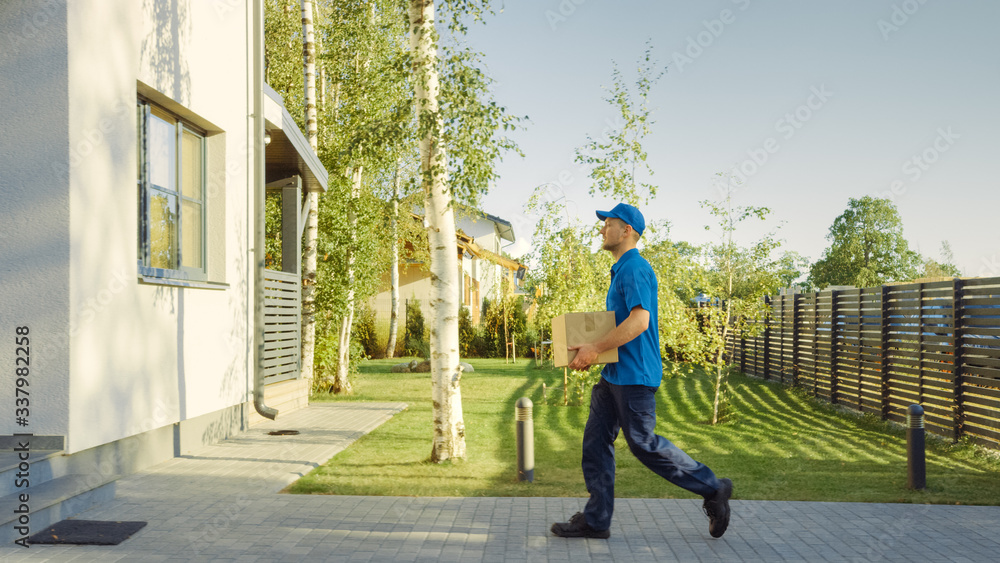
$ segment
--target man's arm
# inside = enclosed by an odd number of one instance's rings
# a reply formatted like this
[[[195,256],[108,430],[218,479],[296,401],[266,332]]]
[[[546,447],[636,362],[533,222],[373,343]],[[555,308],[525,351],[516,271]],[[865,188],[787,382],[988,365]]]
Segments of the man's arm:
[[[629,316],[623,322],[597,342],[576,346],[569,346],[568,350],[576,350],[577,354],[569,365],[572,370],[584,370],[594,363],[600,353],[620,346],[632,340],[648,328],[650,313],[640,306],[632,308]]]

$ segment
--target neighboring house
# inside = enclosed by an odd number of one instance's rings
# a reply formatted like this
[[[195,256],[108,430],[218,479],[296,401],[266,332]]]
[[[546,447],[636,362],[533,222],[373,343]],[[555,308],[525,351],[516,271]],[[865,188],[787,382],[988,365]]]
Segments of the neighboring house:
[[[244,430],[272,406],[284,410],[305,405],[309,384],[299,375],[299,250],[289,246],[282,272],[263,272],[263,200],[265,188],[284,194],[283,232],[301,231],[303,190],[324,190],[328,176],[277,96],[263,85],[263,0],[23,0],[0,2],[0,171],[0,336],[0,363],[8,371],[0,386],[0,462],[9,462],[12,447],[32,434],[32,527],[41,530],[47,517],[67,516],[67,509],[43,505],[54,489],[106,491],[115,478]],[[0,506],[14,483],[0,463]],[[9,513],[0,515],[0,542],[11,541]],[[14,365],[24,381],[15,385]]]
[[[495,300],[502,295],[503,287],[502,280],[507,279],[509,290],[517,294],[521,293],[521,285],[526,267],[518,261],[502,256],[503,248],[515,242],[515,236],[511,223],[501,218],[460,206],[455,213],[457,230],[456,247],[461,263],[462,304],[469,308],[473,324],[479,324],[484,299]],[[429,315],[430,273],[423,264],[414,262],[399,264],[400,303],[401,319],[406,300],[419,300],[425,318]],[[378,323],[387,324],[390,307],[390,290],[387,286],[375,299],[375,310]],[[401,322],[399,340],[403,339],[403,326]],[[385,277],[385,286],[389,284],[388,273]]]
[[[509,221],[487,213],[461,206],[456,211],[456,228],[472,239],[472,245],[465,245],[462,257],[463,285],[463,304],[470,307],[474,323],[478,324],[481,307],[484,298],[495,300],[501,297],[503,289],[502,280],[507,279],[509,292],[521,293],[520,283],[527,268],[519,262],[503,256],[503,248],[512,245],[516,240],[512,225]]]

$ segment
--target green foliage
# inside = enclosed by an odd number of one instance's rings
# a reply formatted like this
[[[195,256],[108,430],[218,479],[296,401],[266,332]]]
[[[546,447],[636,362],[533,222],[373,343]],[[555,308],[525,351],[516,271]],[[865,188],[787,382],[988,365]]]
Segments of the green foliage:
[[[619,121],[606,138],[595,139],[588,136],[588,143],[576,151],[575,161],[590,169],[589,177],[595,182],[589,191],[593,195],[599,193],[637,206],[655,196],[657,188],[653,184],[639,181],[637,176],[641,174],[652,176],[653,171],[647,162],[647,154],[640,144],[651,131],[650,127],[653,123],[650,117],[651,111],[648,104],[649,93],[653,85],[665,74],[666,70],[660,70],[652,55],[652,44],[647,42],[646,49],[637,66],[637,77],[633,91],[627,84],[617,65],[613,66],[613,84],[608,97],[604,99],[619,112]]]
[[[281,199],[280,195],[268,195],[265,200],[265,267],[269,269],[281,270],[282,248],[281,230],[282,231]]]
[[[339,340],[337,331],[317,331],[317,338],[314,356],[314,377],[312,383],[312,393],[317,394],[329,394],[333,392],[333,382],[336,376],[339,357]],[[351,338],[348,368],[348,379],[352,386],[359,372],[359,367],[362,361],[369,359],[361,343]]]
[[[535,321],[541,336],[547,339],[551,334],[551,318],[570,312],[597,311],[605,310],[605,296],[609,283],[609,273],[612,263],[610,254],[602,251],[595,252],[591,249],[598,241],[597,230],[592,227],[585,227],[576,219],[568,219],[564,201],[552,201],[547,198],[544,189],[540,186],[526,204],[526,212],[537,217],[532,250],[528,258],[533,268],[529,270],[526,286],[537,291]]]
[[[537,345],[539,340],[538,331],[531,324],[526,324],[523,330],[515,335],[516,349],[517,358],[535,358],[536,356],[533,350]]]
[[[708,354],[702,365],[714,368],[716,374],[715,397],[713,407],[712,424],[717,424],[724,418],[730,368],[725,353],[727,337],[731,334],[753,335],[759,330],[770,311],[764,296],[775,294],[785,277],[793,275],[788,270],[789,262],[772,258],[773,252],[781,245],[771,232],[747,247],[739,247],[734,240],[734,234],[740,224],[749,219],[765,220],[771,211],[767,207],[733,206],[732,199],[734,177],[719,173],[719,177],[724,186],[725,201],[720,203],[705,201],[700,202],[717,220],[720,236],[719,243],[710,247],[708,256],[710,265],[706,295],[717,304],[706,309],[704,316]]]
[[[460,356],[464,358],[473,357],[473,343],[476,333],[475,327],[472,322],[470,310],[465,306],[461,306],[459,313],[459,336]]]
[[[415,299],[408,299],[406,302],[406,320],[404,336],[405,347],[404,351],[404,355],[417,356],[425,359],[430,357],[429,344],[426,337],[425,324],[419,300]]]
[[[858,287],[878,286],[887,282],[912,280],[917,276],[922,262],[918,254],[911,250],[903,234],[903,226],[897,210],[891,200],[865,196],[860,199],[850,198],[846,211],[835,219],[826,238],[832,243],[824,252],[822,257],[811,267],[809,283],[821,289],[832,285],[848,285]]]
[[[659,331],[662,357],[673,361],[665,363],[668,375],[678,375],[684,367],[703,363],[709,351],[703,310],[695,308],[695,300],[709,285],[709,272],[700,264],[704,249],[681,241],[672,241],[669,237],[669,226],[664,223],[647,236],[642,253],[656,273],[658,283]]]
[[[304,125],[304,88],[301,8],[299,0],[265,0],[264,44],[264,81],[282,96],[285,105],[301,130],[305,130]]]
[[[472,206],[478,206],[480,198],[498,177],[495,167],[507,151],[523,156],[516,143],[502,133],[515,131],[523,118],[510,115],[505,107],[499,105],[493,100],[491,90],[493,81],[481,68],[483,55],[464,48],[446,46],[441,61],[441,73],[440,112],[444,127],[442,134],[448,156],[448,182],[453,196],[459,201]]]
[[[487,345],[487,357],[505,357],[507,337],[516,338],[525,333],[527,326],[527,321],[523,306],[523,298],[508,295],[505,299],[484,300],[484,312],[481,321]]]
[[[352,337],[353,341],[358,343],[366,357],[376,357],[384,355],[384,351],[379,344],[376,330],[375,313],[373,309],[366,304],[361,304],[356,311],[352,329]]]
[[[485,328],[480,325],[475,328],[472,340],[470,344],[468,357],[483,358],[491,357],[495,352],[495,348],[494,344],[487,334]]]
[[[942,240],[941,255],[941,262],[938,262],[931,258],[925,258],[924,260],[922,276],[926,278],[955,277],[961,277],[961,270],[953,264],[954,258],[949,242]]]

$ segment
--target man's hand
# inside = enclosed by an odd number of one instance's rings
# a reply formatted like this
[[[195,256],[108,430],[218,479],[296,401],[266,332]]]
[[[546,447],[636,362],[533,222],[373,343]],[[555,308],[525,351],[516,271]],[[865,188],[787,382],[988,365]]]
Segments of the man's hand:
[[[600,353],[613,348],[619,347],[632,340],[648,328],[650,317],[649,313],[640,306],[632,307],[629,317],[600,340],[593,343],[575,346],[568,346],[567,350],[576,350],[577,354],[567,367],[576,370],[585,370],[595,363]]]
[[[596,360],[599,354],[598,349],[592,344],[585,344],[576,346],[568,346],[568,350],[576,350],[577,354],[568,366],[570,369],[582,371],[588,369]]]

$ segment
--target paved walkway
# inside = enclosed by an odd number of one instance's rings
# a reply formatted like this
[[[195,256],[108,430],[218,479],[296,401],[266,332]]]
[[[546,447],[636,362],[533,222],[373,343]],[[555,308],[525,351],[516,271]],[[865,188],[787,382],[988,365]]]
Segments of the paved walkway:
[[[610,540],[567,540],[549,535],[550,522],[564,519],[582,507],[583,498],[431,498],[278,495],[278,491],[399,411],[403,404],[340,403],[315,405],[256,427],[244,435],[204,449],[196,455],[175,459],[119,481],[117,497],[76,517],[81,519],[148,520],[148,526],[119,546],[64,546],[0,547],[0,561],[278,561],[463,562],[718,561],[889,561],[922,560],[966,562],[995,561],[1000,553],[1000,507],[843,503],[732,501],[733,521],[722,539],[711,539],[698,500],[618,499]],[[299,436],[273,437],[265,432],[286,427],[302,431]]]

